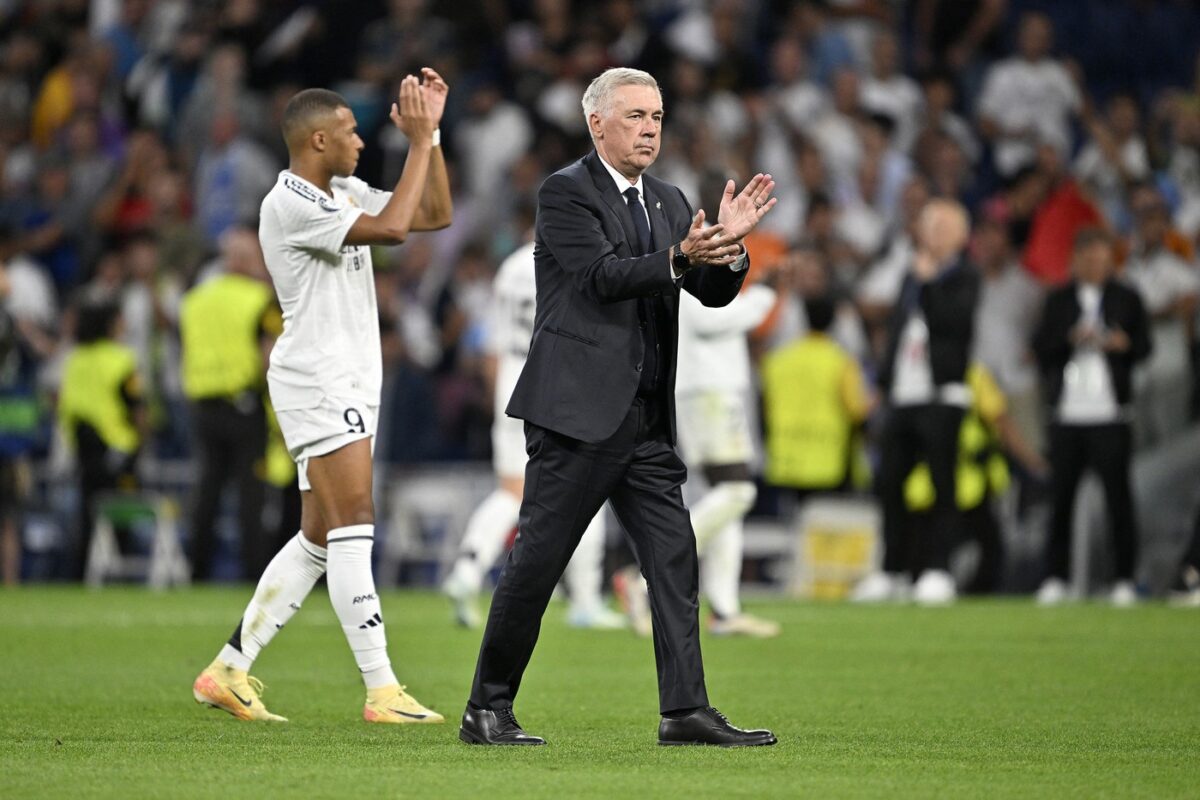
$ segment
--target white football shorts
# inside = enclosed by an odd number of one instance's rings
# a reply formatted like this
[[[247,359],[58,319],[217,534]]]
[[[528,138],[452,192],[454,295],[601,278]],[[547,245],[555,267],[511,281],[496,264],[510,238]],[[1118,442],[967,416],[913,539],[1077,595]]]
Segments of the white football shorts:
[[[751,429],[751,421],[745,393],[740,391],[701,391],[678,395],[676,405],[679,446],[685,463],[692,465],[726,465],[752,463],[754,459],[754,441]]]
[[[297,465],[299,490],[304,491],[312,490],[307,474],[308,459],[328,454],[361,439],[370,438],[373,454],[378,420],[378,405],[369,405],[360,401],[345,401],[325,396],[320,405],[311,408],[277,411],[276,416],[289,453]]]
[[[499,476],[506,478],[523,478],[528,459],[523,420],[501,414],[495,418],[491,430],[494,472]]]

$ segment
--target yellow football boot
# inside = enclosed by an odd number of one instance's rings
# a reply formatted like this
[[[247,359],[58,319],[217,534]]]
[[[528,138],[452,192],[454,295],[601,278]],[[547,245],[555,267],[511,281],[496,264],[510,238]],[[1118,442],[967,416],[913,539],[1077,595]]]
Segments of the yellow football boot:
[[[243,671],[231,667],[215,659],[196,679],[193,685],[193,695],[196,702],[223,710],[241,720],[258,721],[286,722],[287,718],[268,712],[260,698],[264,688],[262,682]]]
[[[400,724],[427,724],[444,722],[444,717],[437,712],[425,707],[404,691],[406,687],[402,685],[393,685],[368,691],[367,699],[363,712],[363,717],[366,722]]]

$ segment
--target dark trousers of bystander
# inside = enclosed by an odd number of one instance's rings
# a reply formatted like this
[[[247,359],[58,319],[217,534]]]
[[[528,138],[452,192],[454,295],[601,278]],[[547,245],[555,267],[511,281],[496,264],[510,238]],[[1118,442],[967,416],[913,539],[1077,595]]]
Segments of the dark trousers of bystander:
[[[942,404],[894,407],[888,411],[881,438],[881,461],[877,485],[883,511],[884,571],[893,574],[931,570],[948,570],[950,551],[962,539],[963,516],[956,503],[956,474],[959,449],[959,432],[965,412],[961,407]],[[912,531],[911,516],[905,501],[904,488],[907,478],[916,464],[923,461],[928,464],[936,495],[929,525],[919,531]]]
[[[1132,427],[1127,421],[1096,425],[1051,424],[1048,437],[1052,472],[1052,514],[1046,554],[1047,576],[1067,580],[1069,576],[1069,565],[1074,506],[1079,483],[1088,467],[1095,470],[1103,486],[1114,546],[1116,580],[1133,580],[1136,563],[1138,533],[1130,479],[1132,451]]]
[[[236,486],[238,495],[237,516],[241,547],[242,579],[252,579],[263,571],[273,552],[262,531],[262,513],[266,487],[254,467],[264,456],[267,430],[264,406],[256,394],[247,393],[245,402],[237,403],[223,399],[202,400],[193,405],[193,417],[199,465],[199,475],[192,501],[190,535],[193,580],[208,581],[212,575],[216,541],[215,527],[223,488],[228,484]]]

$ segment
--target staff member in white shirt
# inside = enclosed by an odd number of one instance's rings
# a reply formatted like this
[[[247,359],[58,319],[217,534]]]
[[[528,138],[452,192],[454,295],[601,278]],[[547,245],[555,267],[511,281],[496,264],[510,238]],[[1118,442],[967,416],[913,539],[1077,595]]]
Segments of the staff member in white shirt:
[[[1096,470],[1103,484],[1115,548],[1116,579],[1111,596],[1112,603],[1124,606],[1137,602],[1133,579],[1136,562],[1137,526],[1129,472],[1132,454],[1132,427],[1130,421],[1133,366],[1152,352],[1147,313],[1137,292],[1113,279],[1113,245],[1107,232],[1094,228],[1081,230],[1074,243],[1074,280],[1048,296],[1032,343],[1042,374],[1042,383],[1051,421],[1049,433],[1053,510],[1047,545],[1047,576],[1038,593],[1039,604],[1058,604],[1068,598],[1067,583],[1074,502],[1079,482],[1088,467]]]

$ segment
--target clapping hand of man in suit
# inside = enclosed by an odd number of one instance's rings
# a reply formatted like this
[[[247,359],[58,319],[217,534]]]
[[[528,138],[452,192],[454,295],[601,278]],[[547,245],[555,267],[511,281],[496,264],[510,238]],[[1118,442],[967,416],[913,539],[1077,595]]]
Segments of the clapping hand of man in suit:
[[[730,265],[744,252],[743,239],[774,206],[778,199],[770,196],[775,184],[770,175],[756,174],[742,191],[735,196],[735,182],[729,179],[721,198],[717,224],[707,228],[703,227],[706,216],[704,209],[699,210],[694,217],[686,237],[679,247],[692,263],[703,265]]]

